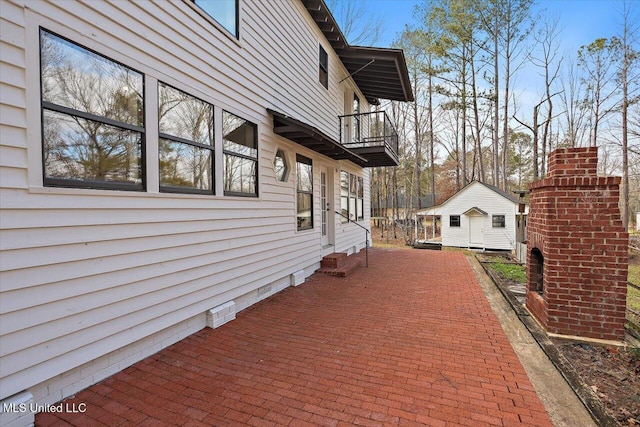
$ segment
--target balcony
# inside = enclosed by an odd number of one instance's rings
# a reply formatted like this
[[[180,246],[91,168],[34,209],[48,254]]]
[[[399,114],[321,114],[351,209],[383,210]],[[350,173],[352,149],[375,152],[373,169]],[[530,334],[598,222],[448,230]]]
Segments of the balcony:
[[[367,160],[367,164],[360,164],[365,167],[394,166],[399,165],[398,152],[398,135],[393,125],[384,111],[364,113],[343,116],[339,116],[340,124],[340,142],[344,147]]]
[[[283,113],[268,109],[273,118],[273,129],[275,133],[281,136],[335,160],[348,160],[363,167],[394,166],[399,165],[398,154],[398,135],[385,112],[376,112],[339,116],[339,124],[340,142],[337,141],[317,128],[309,124],[289,116]]]

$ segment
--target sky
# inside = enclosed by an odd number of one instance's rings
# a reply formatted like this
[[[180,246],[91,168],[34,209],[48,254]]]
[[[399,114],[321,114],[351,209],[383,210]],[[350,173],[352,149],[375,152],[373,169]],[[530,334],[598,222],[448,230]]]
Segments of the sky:
[[[583,45],[588,44],[598,38],[609,37],[616,34],[619,20],[619,9],[622,1],[616,0],[538,0],[534,9],[550,16],[557,16],[559,20],[559,26],[562,30],[562,51],[566,50],[575,53]],[[416,23],[413,14],[414,5],[421,4],[421,0],[368,0],[367,4],[376,15],[383,17],[384,21],[384,31],[381,38],[376,44],[380,47],[389,47],[406,25]]]
[[[619,33],[623,0],[534,0],[534,14],[557,18],[560,35],[559,57],[569,58],[577,59],[577,53],[581,46],[589,44],[599,38],[609,38]],[[389,47],[404,29],[406,25],[414,25],[418,23],[413,14],[415,6],[421,4],[423,0],[362,0],[375,16],[383,17],[383,33],[375,45],[379,47]],[[518,70],[512,81],[512,93],[517,97],[520,115],[531,116],[534,105],[540,101],[545,88],[542,68],[537,67],[529,62],[525,62],[525,66]],[[640,4],[640,0],[630,0],[637,3],[636,7]]]

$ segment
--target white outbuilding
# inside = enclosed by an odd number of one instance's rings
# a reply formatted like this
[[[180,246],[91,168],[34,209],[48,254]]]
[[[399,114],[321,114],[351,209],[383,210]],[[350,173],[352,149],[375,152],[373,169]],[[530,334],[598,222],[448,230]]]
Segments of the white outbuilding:
[[[470,248],[508,250],[515,250],[518,241],[525,240],[524,235],[518,236],[518,229],[524,230],[526,218],[522,204],[516,195],[508,193],[496,187],[477,181],[472,181],[467,185],[440,205],[417,212],[417,217],[440,217],[442,246]]]

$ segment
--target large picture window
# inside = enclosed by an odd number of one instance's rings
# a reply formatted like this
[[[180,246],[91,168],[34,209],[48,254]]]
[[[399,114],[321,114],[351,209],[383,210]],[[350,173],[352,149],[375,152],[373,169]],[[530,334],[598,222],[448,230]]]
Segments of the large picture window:
[[[234,37],[238,38],[239,36],[238,26],[239,8],[238,0],[193,0],[194,2],[198,6],[224,28],[231,33]]]
[[[214,170],[213,166],[214,146],[213,105],[198,99],[163,83],[159,83],[158,90],[159,104],[158,108],[159,116],[159,158],[160,190],[170,192],[181,192],[214,194]]]
[[[145,129],[144,119],[143,74],[44,30],[40,30],[40,41],[43,162],[44,185],[54,186],[136,190],[144,190],[143,152]]]
[[[296,158],[297,192],[297,229],[302,230],[313,229],[313,171],[311,159],[305,157],[298,154]]]
[[[224,159],[224,187],[225,195],[258,196],[257,186],[258,156],[256,125],[246,120],[227,112],[223,112],[223,137]]]

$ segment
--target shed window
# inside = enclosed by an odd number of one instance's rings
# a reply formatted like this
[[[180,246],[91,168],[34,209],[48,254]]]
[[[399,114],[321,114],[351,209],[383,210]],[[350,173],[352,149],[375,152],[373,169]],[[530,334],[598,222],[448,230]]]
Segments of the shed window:
[[[296,160],[297,184],[297,229],[302,230],[313,229],[313,177],[312,160],[298,154]]]
[[[505,215],[493,215],[492,218],[492,227],[495,228],[505,228]]]
[[[133,190],[144,190],[143,154],[145,130],[144,117],[144,78],[141,73],[44,30],[40,30],[41,88],[43,161],[44,185],[55,186]]]
[[[160,191],[210,194],[214,193],[213,177],[214,137],[213,131],[214,111],[213,105],[198,99],[163,83],[159,83],[158,87],[159,140],[159,163],[160,185]]]
[[[238,0],[193,0],[196,5],[197,5],[210,16],[219,24],[228,31],[237,39],[239,36],[238,27],[239,7]]]
[[[257,172],[258,168],[258,154],[256,125],[244,119],[224,111],[223,116],[223,137],[224,159],[224,195],[257,196],[258,192],[257,188],[258,178]]]
[[[460,227],[460,215],[451,215],[450,217],[449,226],[452,227]]]
[[[328,88],[328,57],[327,53],[322,46],[319,46],[319,82],[326,88]]]

